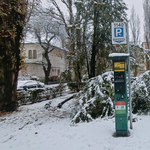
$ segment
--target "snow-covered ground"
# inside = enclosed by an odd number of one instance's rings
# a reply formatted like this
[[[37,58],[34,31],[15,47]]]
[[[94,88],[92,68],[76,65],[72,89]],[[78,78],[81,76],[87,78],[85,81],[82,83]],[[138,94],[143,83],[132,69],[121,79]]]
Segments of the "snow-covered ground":
[[[25,105],[20,107],[17,112],[0,117],[0,150],[150,150],[150,116],[137,116],[137,121],[133,123],[133,130],[129,130],[131,135],[128,137],[119,137],[115,138],[112,136],[115,131],[115,124],[114,119],[96,119],[95,121],[88,123],[80,123],[75,125],[71,125],[71,121],[70,116],[74,108],[74,102],[68,102],[60,109],[55,109],[58,103],[71,95],[60,97],[52,100],[51,107],[48,111],[43,106],[51,100],[38,103],[30,105]]]

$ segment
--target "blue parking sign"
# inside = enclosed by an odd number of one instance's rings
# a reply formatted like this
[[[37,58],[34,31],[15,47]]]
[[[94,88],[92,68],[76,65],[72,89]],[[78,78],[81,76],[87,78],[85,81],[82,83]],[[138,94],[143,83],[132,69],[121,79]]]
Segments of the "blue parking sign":
[[[114,28],[114,34],[115,32],[114,36],[117,37],[124,37],[124,35],[123,28],[119,27],[121,28]]]
[[[112,44],[126,44],[126,24],[123,22],[112,22]]]

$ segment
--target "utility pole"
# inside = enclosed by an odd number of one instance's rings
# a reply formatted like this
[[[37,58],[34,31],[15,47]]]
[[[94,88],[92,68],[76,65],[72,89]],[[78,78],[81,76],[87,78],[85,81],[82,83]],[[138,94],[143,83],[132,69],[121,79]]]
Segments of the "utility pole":
[[[128,22],[126,23],[127,29],[127,50],[129,55],[128,62],[128,77],[129,91],[129,100],[130,114],[130,129],[133,129],[132,122],[132,106],[131,93],[131,84],[130,71],[130,49],[129,36],[129,29]]]

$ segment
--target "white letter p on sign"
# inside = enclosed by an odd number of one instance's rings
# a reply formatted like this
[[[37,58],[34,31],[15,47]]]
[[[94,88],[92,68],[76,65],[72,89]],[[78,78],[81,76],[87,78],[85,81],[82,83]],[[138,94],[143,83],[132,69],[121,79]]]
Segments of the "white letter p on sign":
[[[121,32],[122,34],[122,30],[120,29],[116,29],[116,35],[115,36],[117,37],[122,35]]]

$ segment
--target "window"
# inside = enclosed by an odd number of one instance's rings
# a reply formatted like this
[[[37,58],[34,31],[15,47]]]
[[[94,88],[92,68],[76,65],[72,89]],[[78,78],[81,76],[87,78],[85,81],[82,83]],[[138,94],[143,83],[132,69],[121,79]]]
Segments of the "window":
[[[28,53],[28,59],[37,59],[37,50],[29,50]]]
[[[28,59],[32,59],[32,50],[29,50],[28,53]]]
[[[37,59],[37,51],[35,50],[33,50],[33,59]]]

